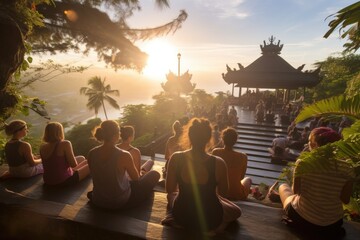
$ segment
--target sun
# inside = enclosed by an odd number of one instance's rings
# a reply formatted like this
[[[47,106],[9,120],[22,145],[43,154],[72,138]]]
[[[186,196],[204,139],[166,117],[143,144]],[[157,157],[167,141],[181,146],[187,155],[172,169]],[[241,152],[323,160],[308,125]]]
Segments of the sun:
[[[153,79],[161,82],[165,80],[165,76],[170,70],[176,73],[177,65],[177,49],[167,41],[163,39],[155,39],[144,43],[142,50],[148,54],[147,66],[143,70],[143,74]]]

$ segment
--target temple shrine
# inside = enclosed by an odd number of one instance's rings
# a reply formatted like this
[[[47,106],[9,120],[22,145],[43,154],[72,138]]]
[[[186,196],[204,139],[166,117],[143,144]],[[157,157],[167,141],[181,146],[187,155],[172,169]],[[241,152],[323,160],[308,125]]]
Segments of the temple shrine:
[[[171,71],[167,74],[166,75],[167,82],[161,84],[162,87],[165,92],[165,93],[181,95],[182,94],[188,95],[190,93],[195,89],[196,85],[191,83],[192,74],[189,73],[188,69],[184,74],[180,74],[180,62],[181,54],[179,53],[177,54],[178,60],[178,74],[176,75]]]
[[[234,88],[239,87],[239,96],[240,98],[242,88],[253,88],[260,89],[258,88],[275,89],[277,95],[279,90],[284,90],[283,102],[285,103],[289,101],[290,93],[291,90],[296,90],[302,87],[305,95],[305,88],[310,88],[316,86],[320,81],[319,75],[320,69],[318,69],[311,71],[303,71],[305,64],[302,65],[297,68],[293,67],[281,57],[279,56],[284,45],[280,43],[280,39],[275,45],[275,38],[271,35],[268,45],[264,40],[264,45],[260,45],[262,55],[252,63],[246,67],[239,63],[238,64],[238,69],[232,69],[227,64],[227,73],[221,75],[227,84],[232,84],[232,96],[234,96]]]

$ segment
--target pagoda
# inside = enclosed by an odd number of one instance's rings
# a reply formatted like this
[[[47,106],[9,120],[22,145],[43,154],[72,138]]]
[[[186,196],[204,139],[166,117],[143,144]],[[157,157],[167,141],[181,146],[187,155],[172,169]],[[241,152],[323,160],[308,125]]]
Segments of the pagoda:
[[[275,38],[271,35],[268,45],[264,40],[264,45],[259,45],[263,55],[246,67],[244,67],[238,62],[238,69],[231,69],[227,64],[227,73],[221,75],[227,84],[233,84],[233,95],[234,93],[234,87],[239,87],[239,96],[240,98],[242,88],[253,88],[282,89],[286,91],[287,95],[284,99],[284,102],[288,101],[290,94],[290,90],[294,90],[300,88],[304,88],[304,95],[305,93],[305,88],[310,88],[316,86],[320,81],[319,73],[320,69],[318,69],[311,71],[302,71],[305,65],[305,63],[297,68],[293,67],[280,56],[283,44],[280,44],[280,40],[275,44]]]
[[[184,74],[180,75],[180,61],[181,55],[180,53],[177,55],[178,59],[178,74],[176,75],[171,71],[169,71],[169,72],[166,76],[167,81],[165,83],[161,83],[161,85],[165,93],[173,94],[177,94],[178,95],[183,94],[187,95],[189,94],[195,89],[196,85],[191,83],[192,74],[189,73],[188,69]]]

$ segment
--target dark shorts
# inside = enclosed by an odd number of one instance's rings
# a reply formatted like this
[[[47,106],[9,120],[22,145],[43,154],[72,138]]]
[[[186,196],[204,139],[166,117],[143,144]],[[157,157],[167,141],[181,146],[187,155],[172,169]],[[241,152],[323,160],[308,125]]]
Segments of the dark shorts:
[[[68,186],[69,185],[73,185],[79,182],[80,181],[79,176],[79,175],[78,171],[74,171],[72,176],[67,179],[62,183],[60,185]]]
[[[54,187],[61,187],[73,185],[79,182],[80,181],[79,176],[79,175],[78,171],[74,171],[72,176],[68,178],[63,182],[55,185],[47,185],[45,186]]]
[[[332,234],[341,234],[341,235],[345,234],[343,227],[342,229],[343,220],[341,219],[334,223],[330,225],[326,226],[322,226],[314,224],[306,220],[300,216],[292,206],[291,204],[288,204],[284,210],[285,215],[283,217],[283,222],[287,224],[288,226],[293,227],[302,232],[308,233],[319,234],[327,234],[325,235],[330,234],[331,236],[335,236]]]

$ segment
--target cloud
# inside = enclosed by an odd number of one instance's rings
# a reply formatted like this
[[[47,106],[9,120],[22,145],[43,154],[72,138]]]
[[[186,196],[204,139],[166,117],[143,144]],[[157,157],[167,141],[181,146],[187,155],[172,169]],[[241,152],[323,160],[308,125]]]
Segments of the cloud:
[[[219,18],[232,18],[232,17],[236,18],[243,19],[251,15],[247,12],[243,11],[240,7],[245,1],[246,0],[221,0],[223,1],[215,0],[198,0],[199,4],[200,4],[205,8],[212,12],[216,13]]]

